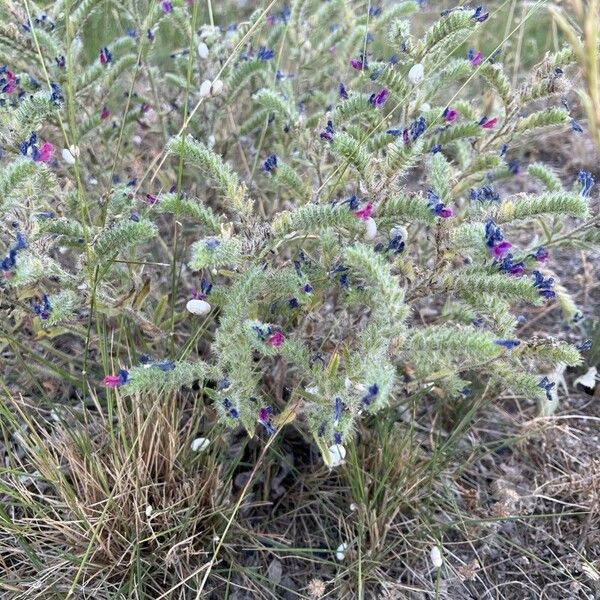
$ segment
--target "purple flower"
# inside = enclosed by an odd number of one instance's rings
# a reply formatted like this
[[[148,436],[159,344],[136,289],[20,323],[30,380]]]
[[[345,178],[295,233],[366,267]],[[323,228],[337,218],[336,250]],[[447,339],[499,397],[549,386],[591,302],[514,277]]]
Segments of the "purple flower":
[[[525,271],[525,265],[522,261],[515,263],[513,261],[513,255],[509,253],[505,256],[497,263],[499,266],[501,272],[505,272],[509,275],[519,277],[523,275]]]
[[[493,256],[496,258],[501,258],[505,256],[508,251],[512,246],[512,244],[506,240],[504,240],[497,243],[493,246],[491,251]]]
[[[490,219],[486,222],[485,229],[485,233],[486,243],[488,247],[492,248],[495,244],[495,243],[504,239],[501,229],[496,225],[492,219]]]
[[[32,306],[34,313],[39,316],[41,320],[48,320],[52,309],[52,307],[48,297],[46,294],[44,294],[41,303],[34,303]]]
[[[483,57],[482,53],[471,48],[469,48],[467,52],[467,58],[470,62],[471,66],[475,67],[480,65],[483,61]]]
[[[369,103],[373,105],[376,109],[384,105],[388,97],[389,93],[386,88],[382,88],[379,92],[372,94],[369,99]]]
[[[173,10],[173,6],[171,2],[167,0],[163,0],[160,5],[164,13],[167,14],[171,13]]]
[[[338,89],[340,98],[345,100],[348,99],[349,96],[347,91],[343,83],[340,83]]]
[[[213,287],[211,283],[207,279],[203,277],[200,281],[200,289],[192,291],[192,298],[195,299],[205,300],[209,294]]]
[[[61,55],[61,56],[55,58],[56,63],[59,68],[65,68],[66,63],[65,58],[65,57]]]
[[[359,59],[351,59],[350,64],[354,70],[362,70],[367,68],[367,60],[366,58],[362,53]]]
[[[442,218],[449,218],[453,216],[453,209],[446,207],[437,194],[430,188],[427,193],[428,202],[432,211],[438,216]]]
[[[548,250],[547,250],[542,246],[540,246],[536,251],[534,254],[530,255],[532,257],[538,262],[543,263],[545,263],[548,259],[550,255]]]
[[[333,436],[333,438],[334,444],[339,445],[342,443],[342,436],[341,432],[335,432]]]
[[[276,430],[271,423],[272,409],[270,406],[264,406],[259,409],[258,414],[258,420],[260,424],[262,424],[269,435],[272,435]]]
[[[328,119],[326,127],[320,134],[320,138],[327,141],[332,141],[335,132],[332,121]]]
[[[112,54],[107,47],[103,47],[105,48],[102,48],[99,54],[99,58],[100,64],[105,65],[111,62],[112,60]]]

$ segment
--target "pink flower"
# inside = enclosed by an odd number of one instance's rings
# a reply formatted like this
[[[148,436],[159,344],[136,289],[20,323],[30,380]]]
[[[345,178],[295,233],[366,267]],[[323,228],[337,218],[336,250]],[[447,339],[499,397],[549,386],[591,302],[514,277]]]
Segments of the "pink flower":
[[[15,74],[11,71],[7,70],[5,73],[5,84],[2,89],[2,93],[11,94],[16,90],[17,86],[17,82]]]
[[[454,213],[453,212],[452,208],[447,207],[443,207],[443,208],[439,210],[437,214],[441,217],[444,218],[448,218],[452,217]]]
[[[106,375],[103,380],[103,384],[107,387],[113,389],[117,388],[121,383],[121,381],[119,377],[114,375]]]
[[[479,125],[484,129],[492,129],[497,124],[498,120],[497,116],[490,119],[486,118],[488,117],[484,117],[480,120]]]
[[[471,66],[476,67],[474,66],[478,66],[482,63],[483,59],[483,56],[481,52],[477,52],[472,54],[471,54],[469,58]]]
[[[272,347],[277,348],[281,347],[285,340],[285,337],[281,331],[276,331],[266,339],[266,343]]]
[[[53,146],[50,142],[45,142],[39,150],[39,155],[37,160],[43,162],[49,162],[52,160],[53,152]]]
[[[101,112],[100,116],[102,120],[103,120],[107,119],[110,115],[110,112],[106,106],[104,106]]]
[[[495,258],[502,258],[508,251],[513,245],[509,242],[505,240],[500,242],[499,242],[494,245],[491,250],[492,254]]]
[[[367,203],[363,208],[359,210],[354,212],[355,216],[360,219],[364,221],[368,220],[372,215],[374,210],[373,204],[371,203]]]

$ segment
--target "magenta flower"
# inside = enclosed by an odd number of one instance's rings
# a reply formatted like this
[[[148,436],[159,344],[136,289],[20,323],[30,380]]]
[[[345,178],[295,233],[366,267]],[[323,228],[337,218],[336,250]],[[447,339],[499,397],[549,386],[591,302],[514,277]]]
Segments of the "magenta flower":
[[[120,369],[117,375],[109,375],[105,376],[103,380],[103,384],[107,387],[113,389],[125,384],[129,381],[129,372],[124,369]]]
[[[372,203],[368,203],[361,209],[357,211],[354,212],[355,216],[361,220],[365,221],[369,219],[372,215],[374,210],[373,204]]]
[[[103,47],[105,48],[102,48],[99,54],[99,60],[100,64],[105,65],[112,61],[112,54],[107,47]]]
[[[112,389],[116,388],[120,385],[120,381],[118,376],[110,375],[106,375],[103,380],[103,384],[107,387]]]
[[[52,160],[53,152],[53,146],[50,142],[46,142],[40,147],[38,156],[36,161],[43,162],[49,162]]]
[[[110,111],[109,110],[105,105],[102,109],[100,116],[102,120],[106,120],[110,115]]]
[[[451,122],[455,121],[458,116],[458,111],[450,107],[448,107],[443,111],[443,116],[446,122]]]
[[[369,103],[373,105],[376,109],[384,105],[388,97],[389,93],[386,88],[382,88],[379,92],[372,94],[369,99]]]
[[[452,208],[446,207],[442,207],[436,214],[442,218],[450,218],[454,215],[453,210]]]
[[[17,88],[17,79],[14,73],[9,70],[4,70],[4,76],[0,80],[0,85],[4,84],[2,88],[2,92],[7,94],[11,94],[15,92]],[[0,74],[2,74],[1,70]]]
[[[267,344],[275,348],[278,348],[282,346],[285,340],[285,337],[281,331],[276,331],[268,337],[266,341]]]
[[[476,52],[472,49],[470,48],[467,53],[467,58],[470,62],[471,66],[475,67],[480,65],[483,61],[483,54],[480,52]]]
[[[479,125],[484,129],[492,129],[497,124],[498,120],[497,116],[490,119],[489,119],[485,116],[479,121]]]
[[[508,251],[512,246],[510,242],[503,240],[493,245],[491,250],[492,254],[495,258],[502,258]]]

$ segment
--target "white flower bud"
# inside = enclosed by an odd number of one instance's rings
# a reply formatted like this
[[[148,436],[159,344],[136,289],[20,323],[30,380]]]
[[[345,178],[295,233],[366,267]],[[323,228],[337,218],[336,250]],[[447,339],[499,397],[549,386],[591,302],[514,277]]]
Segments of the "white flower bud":
[[[190,313],[202,316],[207,315],[211,309],[211,305],[207,302],[203,300],[199,299],[191,299],[186,303],[186,308]]]
[[[203,41],[199,42],[197,48],[198,54],[200,59],[205,60],[208,58],[209,54],[209,49],[207,45],[203,42],[201,42]]]
[[[199,92],[201,97],[207,97],[210,95],[211,91],[212,82],[209,80],[204,80],[201,85]]]
[[[365,221],[366,229],[364,239],[367,241],[371,241],[376,237],[377,233],[377,225],[375,221],[371,216]]]
[[[408,79],[411,84],[415,85],[423,81],[424,77],[424,66],[420,63],[416,63],[418,64],[413,65],[409,71],[408,75]]]
[[[191,444],[191,450],[195,452],[201,452],[207,449],[210,443],[209,439],[202,437],[200,437],[193,440]]]

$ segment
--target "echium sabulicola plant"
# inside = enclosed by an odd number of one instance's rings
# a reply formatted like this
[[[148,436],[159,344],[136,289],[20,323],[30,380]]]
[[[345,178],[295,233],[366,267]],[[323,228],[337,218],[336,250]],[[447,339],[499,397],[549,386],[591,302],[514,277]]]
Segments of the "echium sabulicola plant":
[[[526,306],[558,302],[568,322],[581,316],[552,269],[554,249],[563,246],[587,248],[599,241],[597,216],[589,216],[594,182],[589,172],[575,173],[565,185],[547,165],[518,163],[519,147],[552,127],[562,136],[580,136],[583,128],[569,113],[569,73],[574,57],[568,47],[546,58],[516,90],[502,70],[501,52],[486,56],[474,46],[474,33],[495,20],[482,6],[458,7],[434,16],[429,28],[416,27],[419,3],[410,0],[383,6],[337,0],[293,0],[288,8],[255,11],[249,18],[231,26],[202,25],[203,9],[197,2],[135,2],[122,14],[123,35],[90,49],[84,26],[100,2],[86,0],[48,14],[23,10],[18,23],[7,13],[0,29],[2,148],[1,200],[3,304],[14,308],[3,320],[2,337],[20,335],[13,352],[25,353],[33,368],[60,379],[80,393],[135,395],[188,388],[195,382],[224,425],[273,434],[294,416],[311,432],[329,465],[340,461],[358,419],[416,391],[434,387],[450,396],[466,395],[474,377],[540,401],[552,393],[553,381],[540,376],[554,363],[578,364],[581,350],[558,339],[521,336],[521,313]],[[537,180],[538,193],[507,193],[505,182],[511,178]],[[169,56],[156,50],[171,45]]]

